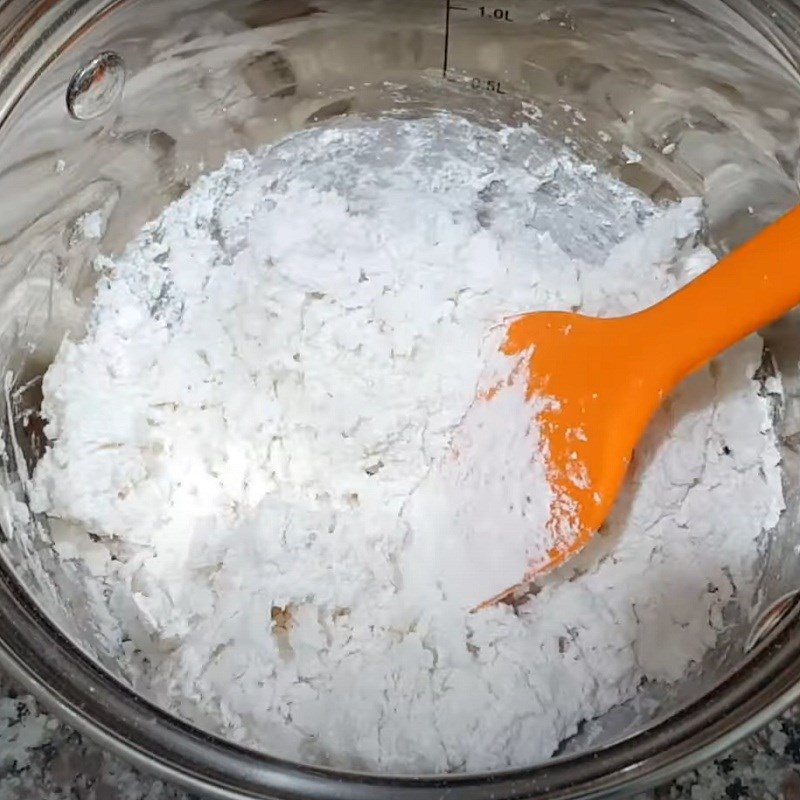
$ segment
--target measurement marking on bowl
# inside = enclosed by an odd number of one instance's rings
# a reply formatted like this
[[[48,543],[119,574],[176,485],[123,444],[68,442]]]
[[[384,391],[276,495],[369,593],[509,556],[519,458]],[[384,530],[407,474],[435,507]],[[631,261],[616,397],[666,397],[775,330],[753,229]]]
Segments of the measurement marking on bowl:
[[[487,23],[514,23],[517,15],[512,15],[512,10],[506,7],[482,5],[474,7],[453,4],[450,0],[445,0],[445,15],[442,72],[443,78],[447,80],[456,80],[449,76],[450,66],[450,49],[452,34],[452,18],[453,12],[461,12],[461,17],[482,20]],[[474,90],[500,94],[507,94],[500,80],[478,76],[470,76],[466,81],[467,85]]]
[[[100,116],[108,111],[121,96],[125,81],[125,67],[122,58],[114,52],[108,51],[98,54],[76,71],[69,83],[66,97],[67,111],[76,120],[89,120]]]

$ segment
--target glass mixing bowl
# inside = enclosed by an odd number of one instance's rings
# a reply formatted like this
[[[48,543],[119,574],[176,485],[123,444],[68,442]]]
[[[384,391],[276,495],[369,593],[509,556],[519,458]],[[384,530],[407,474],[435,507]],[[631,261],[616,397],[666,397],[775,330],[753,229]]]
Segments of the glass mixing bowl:
[[[43,449],[40,379],[65,334],[80,335],[93,296],[96,255],[118,252],[137,230],[234,148],[252,148],[333,116],[399,113],[415,117],[443,107],[480,121],[513,123],[534,118],[585,157],[658,201],[699,194],[705,200],[709,244],[722,254],[796,203],[800,107],[800,6],[781,0],[660,2],[503,0],[484,6],[483,0],[5,0],[0,3],[0,375],[5,375],[0,470],[0,666],[72,725],[132,762],[211,797],[545,798],[599,797],[642,789],[710,757],[767,721],[800,696],[800,624],[796,591],[800,585],[800,481],[799,324],[791,315],[765,332],[766,342],[786,382],[786,402],[774,411],[782,448],[787,508],[778,529],[764,536],[761,584],[755,597],[741,599],[715,649],[679,687],[649,687],[648,712],[621,707],[592,722],[550,762],[511,772],[445,777],[391,777],[343,772],[292,763],[238,747],[173,717],[134,692],[96,618],[105,609],[85,578],[87,565],[57,556],[49,523],[26,512],[26,478]],[[102,235],[96,239],[75,235],[87,214],[100,214]]]

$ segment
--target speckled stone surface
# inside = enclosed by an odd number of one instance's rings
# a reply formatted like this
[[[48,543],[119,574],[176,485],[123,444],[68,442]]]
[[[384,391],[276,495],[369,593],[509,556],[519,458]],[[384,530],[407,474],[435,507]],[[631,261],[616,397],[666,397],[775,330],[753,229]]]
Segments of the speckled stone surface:
[[[24,694],[0,674],[0,800],[201,800],[181,790],[140,773],[96,746],[43,711],[31,697]],[[800,708],[796,708],[722,758],[636,800],[800,800]]]

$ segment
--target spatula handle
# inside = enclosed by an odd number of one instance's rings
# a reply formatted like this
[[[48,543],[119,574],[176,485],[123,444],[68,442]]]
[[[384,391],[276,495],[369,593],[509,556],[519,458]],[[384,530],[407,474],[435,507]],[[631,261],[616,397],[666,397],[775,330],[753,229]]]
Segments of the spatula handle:
[[[640,314],[643,328],[653,332],[657,340],[648,342],[649,357],[661,360],[662,365],[670,374],[671,382],[676,383],[715,356],[749,334],[772,322],[800,303],[800,207],[796,207],[747,243],[722,259],[713,267],[667,299]]]

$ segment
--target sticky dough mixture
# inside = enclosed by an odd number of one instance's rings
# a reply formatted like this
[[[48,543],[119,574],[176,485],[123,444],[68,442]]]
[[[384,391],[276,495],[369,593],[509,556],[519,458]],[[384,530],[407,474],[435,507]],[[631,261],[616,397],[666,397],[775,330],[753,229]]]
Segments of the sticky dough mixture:
[[[492,769],[544,760],[581,724],[635,695],[642,679],[675,682],[715,643],[729,602],[748,604],[756,585],[757,541],[784,507],[767,390],[753,378],[763,356],[760,338],[749,338],[681,386],[658,415],[643,442],[616,513],[572,580],[552,580],[527,605],[469,614],[470,605],[520,577],[526,555],[539,548],[550,502],[532,409],[512,390],[495,403],[475,404],[480,387],[510,366],[496,353],[504,318],[532,309],[569,309],[609,316],[649,306],[714,262],[696,238],[702,220],[699,200],[660,207],[525,127],[491,130],[449,115],[417,120],[350,121],[304,131],[251,155],[235,153],[143,230],[122,256],[99,264],[103,274],[86,338],[64,343],[43,384],[50,447],[34,473],[33,507],[50,515],[61,557],[86,559],[121,626],[122,664],[141,691],[182,714],[235,739],[286,757],[379,771],[422,772]]]

